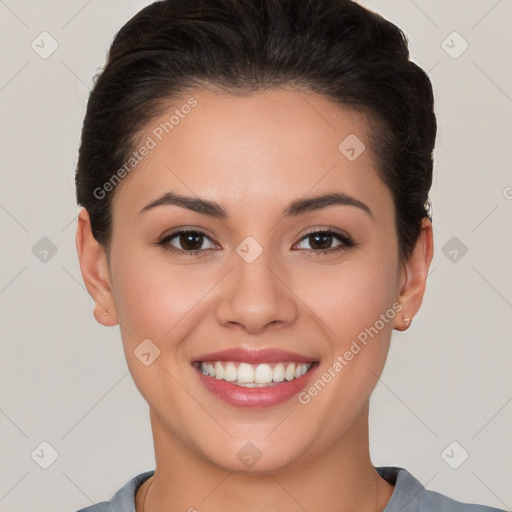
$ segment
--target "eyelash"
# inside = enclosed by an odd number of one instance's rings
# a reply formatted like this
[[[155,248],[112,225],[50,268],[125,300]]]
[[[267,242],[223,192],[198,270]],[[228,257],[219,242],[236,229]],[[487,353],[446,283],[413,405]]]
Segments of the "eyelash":
[[[323,229],[315,229],[305,234],[299,241],[299,243],[315,235],[320,234],[328,236],[333,236],[343,243],[342,244],[332,249],[323,250],[303,249],[315,256],[336,252],[342,250],[346,250],[351,247],[355,246],[355,244],[350,237],[336,230],[330,229]],[[156,244],[164,249],[173,253],[185,256],[193,256],[199,253],[203,253],[207,250],[202,249],[189,251],[171,246],[169,242],[180,235],[188,234],[200,235],[209,239],[211,239],[206,234],[198,230],[181,230],[170,233],[164,237]]]

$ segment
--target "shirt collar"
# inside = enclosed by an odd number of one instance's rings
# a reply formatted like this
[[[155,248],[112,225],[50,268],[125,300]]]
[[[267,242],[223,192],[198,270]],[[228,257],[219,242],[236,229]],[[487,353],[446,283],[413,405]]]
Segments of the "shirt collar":
[[[382,466],[375,468],[381,477],[390,483],[395,486],[393,493],[383,512],[418,512],[419,506],[420,493],[425,487],[404,468],[393,466]],[[135,496],[138,489],[147,479],[153,475],[155,471],[151,470],[140,474],[133,478],[124,486],[116,492],[109,504],[108,512],[136,512],[135,505]]]

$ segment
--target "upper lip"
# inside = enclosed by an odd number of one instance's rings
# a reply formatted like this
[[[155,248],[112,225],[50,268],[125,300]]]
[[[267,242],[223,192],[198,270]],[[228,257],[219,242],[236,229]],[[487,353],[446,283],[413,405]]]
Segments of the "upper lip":
[[[207,353],[194,358],[193,362],[217,361],[234,362],[243,362],[251,364],[289,362],[310,363],[315,361],[315,359],[304,355],[276,348],[259,348],[257,349],[245,347],[240,347],[220,351]]]

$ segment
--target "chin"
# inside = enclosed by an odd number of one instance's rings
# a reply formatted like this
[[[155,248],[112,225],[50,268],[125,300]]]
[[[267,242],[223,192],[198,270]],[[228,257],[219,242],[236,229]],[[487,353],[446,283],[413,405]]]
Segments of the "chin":
[[[233,442],[231,446],[222,446],[217,452],[204,454],[212,463],[228,471],[238,473],[250,474],[254,475],[278,472],[285,469],[289,469],[300,462],[299,454],[295,444],[291,443],[284,448],[280,442],[279,446],[268,441],[259,443],[256,439],[256,441],[245,441]]]

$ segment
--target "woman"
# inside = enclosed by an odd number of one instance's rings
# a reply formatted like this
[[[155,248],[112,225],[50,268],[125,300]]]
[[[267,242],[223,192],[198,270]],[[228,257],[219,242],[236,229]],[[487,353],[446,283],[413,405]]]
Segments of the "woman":
[[[428,195],[432,180],[432,155],[436,131],[432,87],[426,74],[410,60],[406,40],[398,27],[353,2],[344,0],[165,0],[146,7],[123,27],[113,42],[106,65],[91,93],[83,128],[76,179],[78,203],[82,206],[77,229],[77,247],[84,281],[95,302],[95,319],[106,327],[119,324],[128,365],[136,386],[149,404],[157,469],[134,477],[111,500],[83,510],[154,512],[169,510],[248,511],[490,511],[498,509],[461,503],[425,488],[403,467],[374,467],[369,456],[368,428],[369,398],[384,367],[393,330],[406,331],[421,306],[434,248]]]

